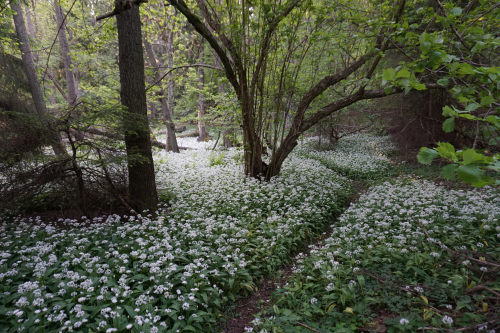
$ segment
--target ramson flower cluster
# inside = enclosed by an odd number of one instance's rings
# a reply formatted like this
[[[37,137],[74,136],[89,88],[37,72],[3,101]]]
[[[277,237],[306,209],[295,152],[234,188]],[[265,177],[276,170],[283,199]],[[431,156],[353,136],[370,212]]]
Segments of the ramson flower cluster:
[[[488,260],[496,261],[500,256],[500,193],[498,189],[488,187],[478,190],[453,190],[429,181],[406,177],[372,187],[345,211],[331,228],[331,236],[325,240],[323,246],[313,247],[310,256],[299,255],[294,269],[297,274],[279,296],[280,314],[287,313],[283,308],[287,308],[294,314],[305,316],[297,321],[314,323],[321,331],[352,323],[356,325],[367,325],[369,316],[377,316],[377,309],[397,309],[399,317],[387,320],[386,324],[402,329],[411,323],[414,330],[426,326],[453,326],[457,321],[468,327],[467,318],[474,318],[475,322],[487,321],[490,316],[495,316],[487,306],[489,294],[480,290],[472,297],[471,287],[481,283],[490,288],[498,288],[498,278],[487,269],[492,267]],[[285,318],[277,316],[267,325],[280,327],[285,331],[290,329]],[[480,314],[476,317],[462,316],[465,311]],[[428,313],[422,317],[422,309],[426,309]],[[478,311],[475,304],[480,304],[482,310]]]
[[[388,171],[391,167],[391,162],[388,156],[395,151],[395,147],[390,141],[389,137],[378,136],[362,133],[347,136],[342,138],[327,150],[315,150],[312,148],[317,148],[317,138],[307,140],[298,147],[298,152],[305,156],[321,161],[324,165],[345,175],[355,179],[363,179],[370,178]]]
[[[160,152],[155,154],[158,187],[162,196],[169,198],[168,206],[160,207],[154,215],[146,212],[121,216],[115,215],[91,219],[43,221],[39,218],[0,220],[0,331],[59,331],[99,331],[176,332],[186,330],[213,331],[221,308],[240,294],[254,290],[254,281],[282,264],[292,250],[328,222],[332,215],[339,214],[350,193],[350,187],[345,179],[315,161],[294,156],[284,165],[282,175],[268,182],[243,177],[240,162],[241,154],[236,151],[218,152],[192,149],[179,154]]]

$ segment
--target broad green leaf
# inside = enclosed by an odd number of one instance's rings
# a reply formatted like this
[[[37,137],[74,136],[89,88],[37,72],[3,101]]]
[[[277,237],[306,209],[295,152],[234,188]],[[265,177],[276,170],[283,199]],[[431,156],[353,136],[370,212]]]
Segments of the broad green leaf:
[[[458,73],[464,75],[468,75],[475,74],[474,68],[469,64],[467,63],[461,63],[459,67]]]
[[[445,166],[444,166],[441,171],[441,173],[442,177],[448,180],[455,180],[455,172],[458,167],[458,165],[456,164],[450,164]]]
[[[410,78],[411,73],[405,68],[401,69],[398,73],[397,71],[396,78]]]
[[[449,79],[447,78],[443,78],[438,80],[437,79],[437,84],[441,85],[442,86],[447,86],[449,81]]]
[[[386,81],[390,81],[394,80],[396,73],[395,69],[391,68],[388,68],[383,70],[383,74],[382,75],[384,80]]]
[[[415,89],[420,91],[421,90],[425,90],[426,88],[425,84],[417,82],[412,82],[411,86]]]
[[[449,133],[453,131],[455,126],[455,118],[451,117],[452,118],[448,118],[443,122],[442,127],[443,131],[447,133]]]
[[[485,120],[493,125],[497,128],[500,128],[500,117],[494,115],[490,115],[485,118]]]
[[[455,161],[458,159],[457,158],[454,146],[452,144],[445,142],[438,142],[438,146],[436,149],[440,156],[449,160]]]
[[[449,106],[444,106],[446,107],[443,107],[442,115],[446,117],[450,117],[455,116],[458,114],[453,108]]]
[[[487,96],[483,96],[480,101],[481,106],[487,106],[495,102],[495,99],[490,95],[485,95]]]
[[[431,164],[434,158],[436,158],[439,154],[436,150],[425,147],[422,147],[417,155],[417,160],[418,158],[419,163],[427,165]]]
[[[475,102],[468,104],[465,110],[465,111],[470,112],[471,112],[477,109],[481,106],[479,103]]]
[[[463,151],[462,157],[465,165],[467,165],[475,162],[482,161],[482,156],[479,154],[473,149],[468,149]]]
[[[464,181],[474,186],[478,187],[486,185],[490,182],[491,178],[484,176],[484,171],[480,169],[480,167],[476,165],[463,165],[457,168],[457,176]]]

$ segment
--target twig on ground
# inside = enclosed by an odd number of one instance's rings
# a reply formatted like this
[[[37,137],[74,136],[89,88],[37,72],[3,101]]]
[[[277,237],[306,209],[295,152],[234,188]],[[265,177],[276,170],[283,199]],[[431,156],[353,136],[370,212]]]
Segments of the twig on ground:
[[[300,322],[297,322],[297,325],[301,326],[310,330],[314,332],[321,333],[319,330],[305,324]]]

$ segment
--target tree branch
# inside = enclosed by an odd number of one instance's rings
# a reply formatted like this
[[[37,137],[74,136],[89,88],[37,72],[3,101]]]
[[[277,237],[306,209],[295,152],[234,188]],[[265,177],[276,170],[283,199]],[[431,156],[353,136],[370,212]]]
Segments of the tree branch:
[[[263,66],[264,60],[266,58],[272,35],[278,26],[281,21],[288,16],[293,9],[302,1],[298,0],[292,0],[284,10],[280,14],[273,19],[265,33],[264,39],[262,43],[255,71],[253,75],[250,87],[250,95],[253,96],[254,94],[256,85],[258,81],[260,72]]]
[[[370,99],[380,98],[395,94],[401,93],[403,90],[399,88],[393,88],[389,93],[382,89],[365,91],[362,87],[354,93],[346,97],[340,99],[332,103],[325,106],[308,118],[304,120],[300,129],[301,132],[305,131],[324,118],[335,112],[340,110],[361,100]]]
[[[219,44],[215,36],[214,36],[200,19],[200,18],[191,11],[183,0],[166,0],[184,15],[188,21],[203,38],[208,41],[211,46],[218,55],[223,66],[227,77],[229,81],[237,93],[240,94],[240,84],[239,84],[234,70],[228,57],[225,52]]]
[[[149,0],[115,0],[115,7],[112,11],[102,15],[97,16],[96,18],[96,22],[119,14],[122,12],[131,8],[134,6],[138,6],[142,3],[144,3],[148,1]]]
[[[300,129],[305,112],[308,108],[314,99],[324,92],[328,88],[345,79],[350,75],[357,70],[362,66],[372,57],[377,53],[374,52],[366,54],[340,72],[333,75],[326,76],[321,80],[312,88],[305,94],[299,104],[293,125],[296,129]]]
[[[159,83],[167,76],[173,71],[179,69],[184,68],[199,67],[212,68],[210,69],[222,70],[222,68],[210,65],[204,64],[192,64],[188,65],[183,65],[174,67],[167,71],[164,75],[160,77],[152,84],[145,90],[148,91]],[[166,66],[159,66],[157,67],[152,67],[156,69],[160,68],[164,68]]]

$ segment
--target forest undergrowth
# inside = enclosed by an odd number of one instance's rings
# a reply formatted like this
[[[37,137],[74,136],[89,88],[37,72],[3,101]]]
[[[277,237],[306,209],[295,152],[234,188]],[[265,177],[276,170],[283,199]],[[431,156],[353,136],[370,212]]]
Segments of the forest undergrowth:
[[[175,332],[220,331],[220,320],[225,309],[234,305],[238,298],[256,291],[258,283],[291,260],[290,255],[317,237],[327,225],[332,225],[332,234],[319,246],[312,248],[309,256],[298,255],[294,274],[286,285],[274,292],[273,305],[257,316],[248,331],[264,332],[381,330],[412,331],[424,327],[447,329],[478,325],[490,329],[498,324],[498,248],[500,205],[496,189],[451,190],[423,179],[407,176],[382,182],[395,169],[389,157],[394,149],[385,138],[359,134],[341,139],[332,149],[318,152],[313,140],[304,142],[285,164],[281,175],[266,183],[242,176],[241,153],[235,149],[221,151],[209,149],[210,145],[176,154],[157,151],[154,157],[162,204],[157,211],[88,218],[45,221],[40,218],[3,218],[0,224],[0,330],[4,331]],[[375,184],[344,212],[353,189],[350,178]],[[183,146],[198,147],[187,139]],[[359,156],[349,160],[349,152]]]

